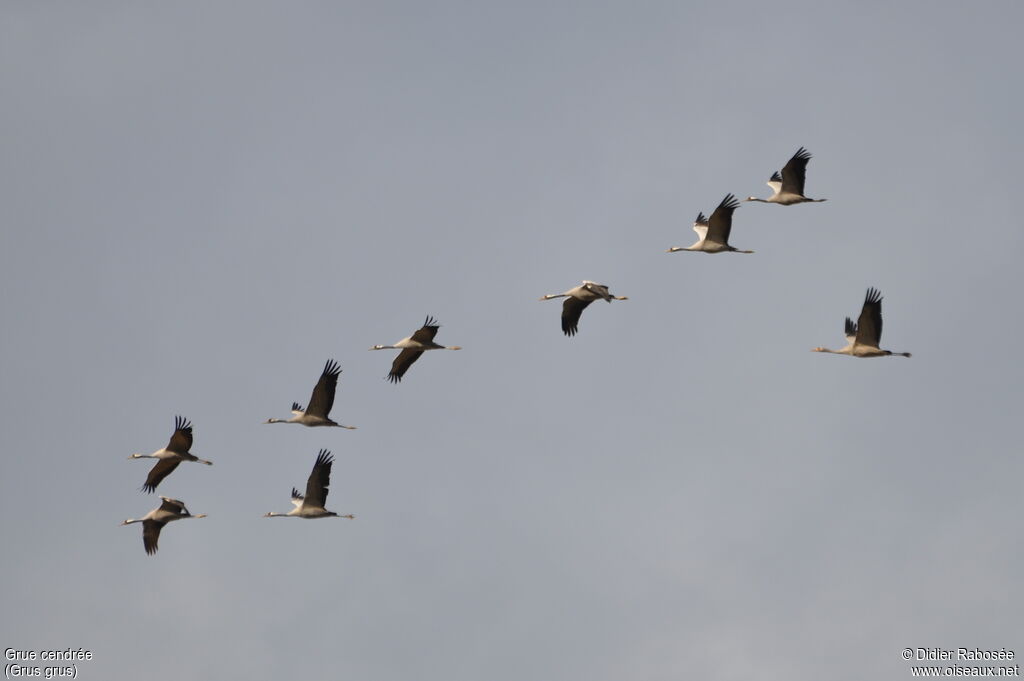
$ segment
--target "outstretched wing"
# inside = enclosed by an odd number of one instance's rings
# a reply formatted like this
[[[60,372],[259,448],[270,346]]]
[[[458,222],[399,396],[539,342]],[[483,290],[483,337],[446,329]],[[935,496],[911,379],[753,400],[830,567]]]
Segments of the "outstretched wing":
[[[439,328],[436,320],[430,316],[427,316],[424,325],[411,336],[411,340],[421,343],[428,343],[432,342]]]
[[[193,443],[193,433],[190,421],[186,418],[181,416],[176,416],[175,430],[170,439],[166,449],[173,452],[180,453],[187,453],[190,449]]]
[[[393,362],[391,370],[387,378],[388,381],[398,384],[410,366],[422,355],[424,351],[416,349],[406,348],[399,353]]]
[[[311,395],[306,413],[315,416],[327,417],[334,404],[336,389],[341,369],[333,359],[329,359],[326,364],[320,377]]]
[[[882,296],[877,289],[869,288],[866,294],[861,313],[858,319],[856,334],[856,343],[877,348],[879,346],[882,329],[882,321],[881,306]]]
[[[848,316],[845,320],[845,335],[847,342],[851,344],[855,342],[857,330],[857,326]]]
[[[173,513],[179,515],[189,515],[189,512],[182,501],[165,497],[161,497],[163,503],[159,506],[159,510]]]
[[[708,220],[701,211],[697,217],[693,225],[693,229],[698,236],[699,240],[703,241],[706,239],[708,231]]]
[[[572,336],[577,333],[579,320],[583,311],[593,301],[589,300],[583,300],[570,296],[564,300],[561,318],[561,326],[565,335]]]
[[[315,507],[324,508],[329,489],[331,471],[333,460],[331,453],[325,449],[321,449],[307,482],[305,499],[308,504]]]
[[[143,535],[144,547],[147,554],[151,555],[157,552],[159,535],[161,530],[165,523],[152,520],[145,520],[143,523]]]
[[[180,459],[174,458],[168,459],[160,459],[153,467],[150,471],[144,484],[141,489],[148,493],[153,493],[160,482],[176,469],[180,462]]]
[[[726,195],[720,204],[711,215],[708,222],[707,241],[714,243],[727,244],[731,229],[732,216],[734,211],[741,204],[732,193]]]
[[[804,147],[800,147],[794,155],[787,163],[782,170],[781,174],[782,186],[783,191],[797,194],[803,196],[804,190],[806,169],[808,162],[812,156]]]
[[[606,285],[596,283],[596,282],[585,281],[583,287],[592,294],[606,301],[610,302],[613,298]]]

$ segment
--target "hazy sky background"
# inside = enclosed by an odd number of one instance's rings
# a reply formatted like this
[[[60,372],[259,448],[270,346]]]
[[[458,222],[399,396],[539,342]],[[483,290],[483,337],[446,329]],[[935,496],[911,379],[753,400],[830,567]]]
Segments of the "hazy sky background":
[[[1024,5],[1017,2],[618,2],[4,3],[0,9],[0,161],[3,457],[0,645],[22,649],[89,648],[80,680],[337,678],[364,681],[448,681],[910,678],[903,647],[1006,647],[1023,655],[1020,434],[1022,241],[1019,213]],[[765,181],[803,144],[813,153],[806,191],[829,202],[791,207],[746,203],[735,213],[732,242],[756,255],[665,254],[666,247],[693,243],[692,220],[727,194],[769,196]],[[140,526],[118,527],[159,503],[138,490],[152,462],[125,458],[165,446],[177,413],[194,420],[196,452],[215,466],[182,465],[157,490],[210,517],[168,525],[153,558],[143,552]],[[812,346],[842,347],[844,316],[856,316],[869,285],[885,294],[883,346],[915,357],[865,360],[809,353]],[[307,398],[327,357],[344,368],[333,415],[358,431],[262,425]],[[320,447],[336,454],[329,507],[357,520],[262,519],[265,511],[288,511],[291,486],[302,487]],[[408,336],[430,313],[443,325],[436,340],[465,350],[425,355],[396,387],[384,380],[395,353],[366,350]],[[574,339],[559,331],[560,302],[536,298],[596,279],[630,300],[588,307]]]

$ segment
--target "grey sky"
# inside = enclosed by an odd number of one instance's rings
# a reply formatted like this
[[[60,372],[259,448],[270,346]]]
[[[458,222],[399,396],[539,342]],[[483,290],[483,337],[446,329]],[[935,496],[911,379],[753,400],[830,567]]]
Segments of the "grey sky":
[[[609,680],[910,678],[903,647],[1004,647],[1024,653],[1021,619],[1020,360],[1021,229],[1016,205],[1021,159],[1020,3],[474,3],[89,3],[5,3],[0,10],[0,174],[4,456],[1,644],[19,649],[90,648],[96,658],[80,664],[79,679]],[[663,253],[693,241],[692,220],[727,194],[768,196],[765,180],[802,144],[812,151],[807,190],[828,203],[789,207],[745,203],[735,214],[732,241],[752,256]],[[155,558],[144,555],[139,528],[117,525],[156,506],[156,497],[138,493],[150,464],[125,457],[163,447],[178,413],[194,420],[196,452],[215,466],[183,465],[158,489],[210,518],[169,525]],[[867,361],[809,353],[814,346],[842,347],[842,318],[856,315],[868,285],[885,294],[883,346],[915,356]],[[322,446],[336,454],[329,508],[358,516],[355,521],[262,520],[264,511],[285,511]],[[328,356],[344,368],[334,414],[355,432],[260,424],[305,400]],[[366,351],[409,335],[430,313],[443,325],[436,340],[465,350],[425,355],[396,387],[384,381],[394,353]],[[536,298],[595,279],[631,300],[588,307],[572,340],[559,332],[560,303]]]

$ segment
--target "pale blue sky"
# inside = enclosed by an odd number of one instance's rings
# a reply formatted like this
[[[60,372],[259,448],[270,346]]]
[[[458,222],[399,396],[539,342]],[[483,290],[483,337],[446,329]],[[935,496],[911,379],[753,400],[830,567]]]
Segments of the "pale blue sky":
[[[445,2],[5,3],[0,9],[0,174],[4,448],[0,643],[17,649],[90,648],[80,680],[341,678],[374,681],[781,679],[909,678],[903,647],[1006,647],[1024,654],[1019,437],[1022,237],[1014,198],[1022,180],[1020,3],[495,3]],[[664,254],[666,247],[693,243],[692,219],[728,194],[768,196],[765,180],[802,145],[812,151],[807,190],[828,203],[789,207],[745,203],[734,215],[733,242],[755,255]],[[215,466],[183,465],[158,489],[210,517],[168,526],[155,557],[144,554],[138,526],[117,526],[158,503],[138,490],[150,465],[125,457],[164,446],[177,413],[193,419],[196,452]],[[812,346],[842,346],[843,317],[856,315],[869,285],[885,294],[883,346],[915,357],[869,360],[811,354]],[[287,511],[290,487],[302,486],[320,447],[336,455],[329,507],[356,521],[262,520],[264,511]],[[327,357],[343,367],[334,415],[359,431],[260,425],[305,400]],[[438,341],[466,349],[424,356],[397,387],[385,381],[393,354],[366,350],[408,336],[429,313],[442,323]],[[559,302],[537,302],[584,279],[600,281],[631,300],[590,306],[571,340],[559,332]]]

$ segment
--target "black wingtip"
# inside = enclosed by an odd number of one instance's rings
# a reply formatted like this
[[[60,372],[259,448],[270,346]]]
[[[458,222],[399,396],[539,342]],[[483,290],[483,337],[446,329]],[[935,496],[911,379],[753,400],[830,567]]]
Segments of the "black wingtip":
[[[178,415],[175,419],[175,430],[190,431],[192,427],[189,419],[183,416]]]
[[[424,323],[423,327],[439,327],[437,320],[430,315],[428,315]]]
[[[740,202],[736,198],[734,194],[728,193],[724,198],[720,204],[720,208],[732,209],[736,209],[740,206]]]
[[[881,294],[879,290],[872,287],[867,290],[865,298],[865,303],[877,303],[881,302],[882,298]]]
[[[322,375],[334,376],[338,376],[341,372],[340,366],[338,365],[336,361],[332,359],[328,359],[323,370]]]
[[[402,377],[398,375],[393,373],[389,373],[386,380],[394,384],[398,384],[401,380]]]
[[[801,146],[794,155],[793,158],[797,159],[808,160],[812,158],[812,156],[808,150],[805,147]]]
[[[315,463],[316,466],[327,465],[333,463],[333,457],[330,451],[326,449],[320,449],[318,456]]]

